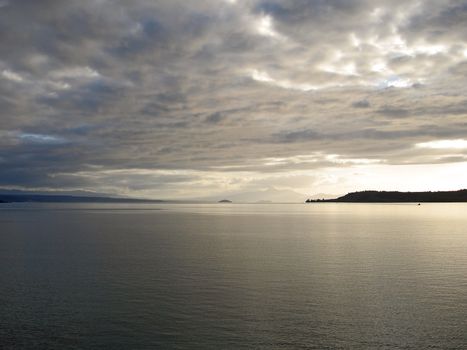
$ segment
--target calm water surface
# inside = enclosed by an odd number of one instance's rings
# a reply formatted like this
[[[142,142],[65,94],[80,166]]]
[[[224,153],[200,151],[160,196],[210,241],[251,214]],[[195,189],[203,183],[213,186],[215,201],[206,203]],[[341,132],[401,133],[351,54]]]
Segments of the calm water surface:
[[[5,349],[382,349],[467,349],[467,204],[370,204],[328,204],[301,205],[251,205],[229,204],[205,205],[125,205],[105,204],[87,205],[16,204],[0,205],[0,348]]]

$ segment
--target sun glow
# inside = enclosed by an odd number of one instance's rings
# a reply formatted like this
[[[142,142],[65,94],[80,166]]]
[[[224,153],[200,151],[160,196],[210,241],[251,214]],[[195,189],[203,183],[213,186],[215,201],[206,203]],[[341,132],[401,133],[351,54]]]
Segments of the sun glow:
[[[441,149],[467,149],[467,140],[461,139],[456,139],[452,140],[439,140],[420,143],[417,143],[416,146],[418,148]]]

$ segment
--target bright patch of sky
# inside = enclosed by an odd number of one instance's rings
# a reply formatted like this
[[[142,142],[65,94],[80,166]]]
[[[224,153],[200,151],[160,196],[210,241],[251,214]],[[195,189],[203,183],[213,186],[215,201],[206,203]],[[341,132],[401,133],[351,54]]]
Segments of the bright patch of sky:
[[[64,138],[56,136],[49,135],[43,134],[25,133],[22,133],[18,135],[20,139],[25,142],[41,144],[62,144],[66,142]]]
[[[85,67],[72,67],[55,71],[51,73],[52,78],[57,78],[61,79],[66,78],[96,78],[100,76],[100,74],[95,70],[87,66]]]
[[[250,74],[252,79],[259,82],[270,83],[268,84],[286,89],[305,91],[315,90],[319,88],[319,87],[310,84],[304,83],[296,83],[286,80],[278,80],[273,78],[266,72],[253,69]]]
[[[420,143],[416,143],[416,147],[420,148],[437,149],[467,149],[467,140],[463,139],[457,139],[453,140],[438,140]]]
[[[274,28],[272,16],[264,15],[262,16],[261,16],[255,20],[255,28],[258,34],[262,35],[263,36],[281,40],[285,40],[286,38],[275,30]]]
[[[23,80],[23,78],[19,74],[9,70],[3,70],[2,72],[2,76],[7,79],[13,81],[18,82],[22,82]]]

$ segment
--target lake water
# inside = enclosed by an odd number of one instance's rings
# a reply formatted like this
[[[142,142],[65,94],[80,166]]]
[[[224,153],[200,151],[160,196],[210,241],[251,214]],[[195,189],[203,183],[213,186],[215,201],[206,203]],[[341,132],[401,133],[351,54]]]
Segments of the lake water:
[[[333,349],[467,349],[467,204],[340,204],[267,205],[215,204],[210,205],[38,204],[0,204],[0,344],[2,349]]]

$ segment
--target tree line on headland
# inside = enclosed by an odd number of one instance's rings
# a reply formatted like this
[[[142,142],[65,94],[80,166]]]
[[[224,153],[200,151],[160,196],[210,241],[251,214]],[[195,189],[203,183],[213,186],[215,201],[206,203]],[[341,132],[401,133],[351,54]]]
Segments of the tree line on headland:
[[[333,199],[319,199],[317,200],[307,199],[305,203],[326,202],[346,202],[350,203],[354,202],[369,203],[376,203],[419,202],[467,202],[467,189],[457,190],[459,191],[417,192],[382,191],[366,191],[352,192],[340,197]]]

